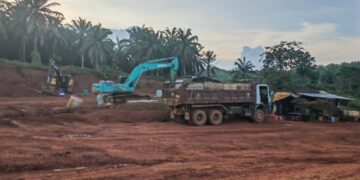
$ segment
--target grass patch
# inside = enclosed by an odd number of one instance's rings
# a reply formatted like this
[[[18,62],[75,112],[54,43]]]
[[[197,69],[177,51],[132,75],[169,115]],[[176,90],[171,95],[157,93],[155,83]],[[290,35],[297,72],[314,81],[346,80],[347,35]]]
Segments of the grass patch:
[[[32,64],[25,62],[18,61],[14,60],[0,59],[0,65],[13,65],[17,67],[22,67],[34,69],[46,69],[47,67],[39,65]]]
[[[350,102],[348,107],[350,108],[348,109],[360,111],[360,100],[358,99],[352,99],[354,100]]]
[[[87,68],[83,68],[75,66],[61,66],[61,70],[68,73],[74,72],[75,73],[79,72],[82,73],[93,73],[99,75],[101,78],[106,79],[111,79],[116,78],[121,75],[126,75],[128,74],[122,71],[113,69],[108,66],[102,66],[99,71],[93,69]],[[18,68],[26,68],[38,70],[47,70],[49,66],[40,65],[36,64],[32,64],[25,62],[18,61],[16,60],[0,59],[0,65],[12,65],[17,67]]]

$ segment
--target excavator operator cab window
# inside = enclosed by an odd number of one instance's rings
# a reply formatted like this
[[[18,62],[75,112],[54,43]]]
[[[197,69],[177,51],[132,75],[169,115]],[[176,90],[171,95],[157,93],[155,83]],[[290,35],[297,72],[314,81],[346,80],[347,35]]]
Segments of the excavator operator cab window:
[[[124,76],[119,76],[118,79],[120,84],[124,84],[128,77]]]

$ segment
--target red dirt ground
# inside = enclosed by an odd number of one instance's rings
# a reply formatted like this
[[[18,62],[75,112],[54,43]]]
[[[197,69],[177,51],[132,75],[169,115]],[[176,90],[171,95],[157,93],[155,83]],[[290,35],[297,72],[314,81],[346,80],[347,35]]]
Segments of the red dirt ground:
[[[46,97],[30,97],[39,95],[34,92],[25,91],[37,86],[29,80],[29,84],[21,85],[24,79],[30,79],[36,73],[32,72],[25,76],[17,76],[14,70],[1,69],[0,74],[0,86],[19,87],[23,85],[23,89],[0,93],[0,96],[10,95],[0,98],[0,179],[360,179],[360,123],[312,123],[277,121],[271,121],[261,124],[255,124],[245,120],[238,119],[226,121],[222,126],[215,126],[194,127],[186,124],[173,122],[162,122],[167,119],[168,109],[160,103],[142,104],[127,104],[114,108],[97,109],[95,105],[95,97],[85,97],[82,109],[70,110],[64,108],[68,98]],[[6,73],[11,76],[10,81],[1,76]],[[91,84],[90,80],[84,81],[84,85]],[[146,82],[143,87],[147,87]]]
[[[96,109],[93,97],[85,98],[85,104],[83,108],[69,111],[62,108],[66,103],[66,99],[56,98],[31,98],[3,101],[0,105],[0,177],[5,179],[32,178],[50,179],[67,178],[85,179],[89,178],[112,179],[205,179],[213,178],[226,179],[360,179],[360,123],[338,123],[334,124],[273,121],[262,124],[256,124],[243,120],[231,120],[220,126],[193,127],[186,124],[171,122],[160,122],[166,119],[167,111],[160,105],[126,105],[113,109]]]

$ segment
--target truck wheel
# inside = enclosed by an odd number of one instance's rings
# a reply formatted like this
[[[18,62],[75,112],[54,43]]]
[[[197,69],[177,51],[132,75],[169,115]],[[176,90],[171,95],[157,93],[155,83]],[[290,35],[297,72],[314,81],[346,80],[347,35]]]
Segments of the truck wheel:
[[[223,115],[221,111],[217,110],[211,110],[209,113],[209,123],[212,125],[218,125],[222,124],[223,120]]]
[[[191,123],[196,126],[202,126],[206,124],[207,116],[205,112],[206,111],[200,110],[196,110],[192,112]]]
[[[256,109],[253,120],[257,123],[261,123],[264,122],[265,118],[265,113],[262,109],[258,109],[257,111]]]

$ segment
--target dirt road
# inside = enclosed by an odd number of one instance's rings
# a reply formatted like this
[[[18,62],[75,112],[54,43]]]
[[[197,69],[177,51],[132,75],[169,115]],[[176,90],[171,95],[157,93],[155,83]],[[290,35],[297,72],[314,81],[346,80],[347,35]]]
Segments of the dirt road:
[[[130,107],[120,107],[116,109],[97,109],[91,106],[71,112],[61,111],[57,109],[65,100],[54,100],[49,104],[47,100],[29,99],[8,101],[13,103],[0,103],[0,179],[36,178],[49,179],[69,178],[82,179],[94,178],[105,179],[243,179],[360,179],[360,123],[342,123],[330,124],[322,123],[278,122],[274,121],[261,124],[255,124],[242,120],[227,121],[224,125],[216,127],[211,126],[197,127],[171,122],[160,122],[166,118],[166,111],[152,105],[140,108],[136,106]]]

